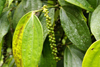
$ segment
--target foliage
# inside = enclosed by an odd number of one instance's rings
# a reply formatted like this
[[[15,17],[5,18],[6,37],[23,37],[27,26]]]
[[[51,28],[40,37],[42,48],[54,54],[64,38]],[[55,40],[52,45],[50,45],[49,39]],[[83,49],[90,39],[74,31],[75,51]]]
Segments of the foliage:
[[[100,18],[99,20],[100,12],[100,0],[0,0],[0,67],[100,67],[99,61],[100,53],[100,34],[99,29],[100,31]]]

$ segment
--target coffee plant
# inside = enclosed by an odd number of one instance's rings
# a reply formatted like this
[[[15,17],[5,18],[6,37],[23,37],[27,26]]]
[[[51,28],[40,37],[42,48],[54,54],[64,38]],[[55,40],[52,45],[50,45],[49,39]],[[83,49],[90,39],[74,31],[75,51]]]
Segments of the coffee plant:
[[[0,67],[100,67],[100,62],[99,64],[100,58],[100,31],[100,17],[100,0],[0,0]]]

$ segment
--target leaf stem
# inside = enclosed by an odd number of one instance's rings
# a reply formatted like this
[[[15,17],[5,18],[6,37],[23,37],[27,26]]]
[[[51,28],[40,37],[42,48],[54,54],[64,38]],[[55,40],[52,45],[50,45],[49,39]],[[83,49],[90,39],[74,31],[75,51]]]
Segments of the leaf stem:
[[[49,6],[46,8],[56,8],[60,6],[58,4],[54,6]],[[41,9],[33,11],[35,13],[39,12],[43,10],[43,8],[41,8]]]

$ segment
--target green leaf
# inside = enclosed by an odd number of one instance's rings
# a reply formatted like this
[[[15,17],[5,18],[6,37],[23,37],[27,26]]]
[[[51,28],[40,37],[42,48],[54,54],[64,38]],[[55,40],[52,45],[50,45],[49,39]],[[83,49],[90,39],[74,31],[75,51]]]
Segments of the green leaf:
[[[100,38],[100,31],[99,33],[100,29],[100,17],[99,19],[100,15],[100,4],[94,11],[92,14],[91,19],[90,25],[91,31],[94,36],[96,39],[97,40],[99,40]]]
[[[86,0],[90,3],[88,4],[92,4],[90,5],[95,9],[96,8],[98,4],[98,0]]]
[[[8,58],[7,56],[6,63],[3,64],[3,67],[5,67],[5,65],[8,67],[14,67],[15,62],[13,56],[11,54]]]
[[[80,7],[89,11],[93,11],[94,10],[88,2],[87,0],[64,0],[70,3]]]
[[[64,67],[64,59],[61,59],[61,60],[57,62],[57,67]]]
[[[16,28],[16,26],[19,20],[20,20],[23,15],[30,11],[36,10],[41,8],[42,5],[41,0],[23,0],[17,7],[14,13],[13,22],[13,27]]]
[[[2,40],[0,43],[0,60],[1,62],[2,54],[1,56],[2,48]]]
[[[67,46],[64,52],[64,67],[82,67],[82,60],[84,56],[84,53],[83,53],[78,49],[74,46],[72,45],[68,46]],[[89,65],[89,67],[90,67],[90,66]]]
[[[41,57],[39,64],[39,66],[37,67],[56,67],[56,62],[53,58],[53,57],[52,53],[51,55],[52,51],[49,44],[50,44],[48,38],[47,38],[44,43],[43,49]]]
[[[10,59],[9,57],[8,67],[14,67],[14,64],[15,62],[13,57],[11,57]]]
[[[90,45],[91,43],[91,38],[90,33],[85,21],[84,17],[82,13],[82,11],[75,7],[71,6],[66,6],[62,8],[61,8],[60,12],[60,16],[61,24],[65,32],[65,33],[73,44],[74,44],[80,49],[84,51],[86,51]]]
[[[95,42],[88,48],[88,49],[85,55],[82,63],[82,67],[100,67],[100,61],[99,63],[100,59],[100,40],[99,40]]]
[[[46,19],[43,13],[42,13],[39,18],[41,22],[43,29],[43,33],[44,37],[43,35],[44,42],[45,41],[45,37],[46,38],[48,34],[48,30],[46,22]],[[51,20],[52,25],[54,21],[54,14],[55,16],[54,12],[55,14],[55,8],[51,8],[50,10],[49,8],[49,15],[52,19]]]
[[[10,6],[13,1],[14,0],[9,0],[8,8],[9,6],[10,8]]]
[[[6,1],[7,0],[0,0],[0,17],[3,10],[4,6],[4,5]]]
[[[58,1],[61,6],[69,5],[69,3],[64,0],[58,0]]]
[[[0,20],[0,41],[1,43],[2,39],[6,34],[8,32],[9,26],[10,25],[7,18],[9,11],[8,11],[6,12],[5,12],[1,15]]]
[[[30,12],[26,14],[19,20],[21,21],[19,21],[14,33],[13,38],[13,53],[14,57],[17,67],[37,67],[38,63],[39,60],[41,55],[43,44],[43,31],[42,26],[39,20],[35,15],[34,12]]]

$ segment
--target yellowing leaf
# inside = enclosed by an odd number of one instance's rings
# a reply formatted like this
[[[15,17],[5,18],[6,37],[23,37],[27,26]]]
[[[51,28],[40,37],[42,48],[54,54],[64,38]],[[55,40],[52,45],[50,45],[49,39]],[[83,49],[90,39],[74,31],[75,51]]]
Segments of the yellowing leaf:
[[[8,8],[10,6],[13,1],[14,0],[9,0]]]
[[[86,53],[83,60],[82,67],[100,67],[100,40],[99,40],[95,42],[89,47],[89,48]]]
[[[17,67],[36,67],[38,64],[39,59],[42,51],[43,43],[43,32],[42,25],[41,25],[39,20],[35,15],[33,12],[30,12],[28,13],[22,17],[18,23],[18,24],[15,30],[13,37],[13,53],[14,57]]]

